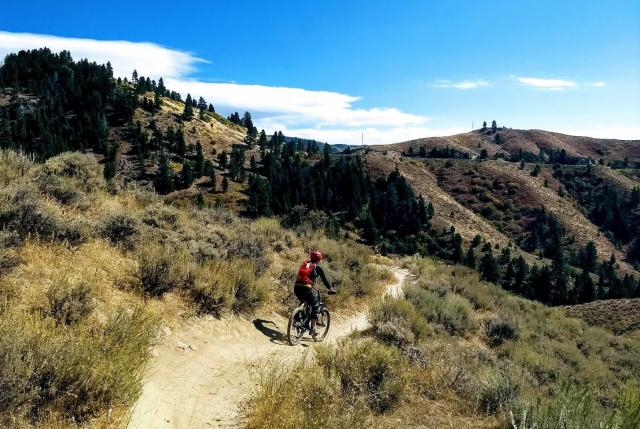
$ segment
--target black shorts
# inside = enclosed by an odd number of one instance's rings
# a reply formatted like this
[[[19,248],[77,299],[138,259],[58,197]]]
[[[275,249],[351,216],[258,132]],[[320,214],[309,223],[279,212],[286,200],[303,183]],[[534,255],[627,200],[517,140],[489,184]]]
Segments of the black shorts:
[[[294,284],[294,294],[300,301],[305,303],[314,310],[314,314],[318,313],[320,301],[319,296],[319,292],[310,286],[301,284]]]

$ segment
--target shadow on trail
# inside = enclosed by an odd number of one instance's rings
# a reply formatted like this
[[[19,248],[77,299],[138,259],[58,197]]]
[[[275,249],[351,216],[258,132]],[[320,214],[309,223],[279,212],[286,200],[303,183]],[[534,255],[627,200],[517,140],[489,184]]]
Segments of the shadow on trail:
[[[288,340],[286,335],[278,330],[277,325],[273,322],[268,320],[260,319],[254,319],[253,323],[256,329],[269,338],[271,342],[276,344],[283,345],[288,345]]]

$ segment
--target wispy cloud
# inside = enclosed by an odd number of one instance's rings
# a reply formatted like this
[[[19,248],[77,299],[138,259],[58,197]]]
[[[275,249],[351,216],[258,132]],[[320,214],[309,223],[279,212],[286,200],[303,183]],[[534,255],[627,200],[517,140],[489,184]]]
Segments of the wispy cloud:
[[[556,91],[560,91],[576,87],[577,83],[573,81],[561,79],[538,78],[534,77],[527,77],[511,76],[511,78],[520,83],[524,85],[539,89],[545,90]]]
[[[280,129],[290,134],[338,143],[359,143],[361,129],[367,129],[372,138],[370,143],[383,143],[397,140],[392,137],[400,132],[398,127],[407,127],[419,131],[421,125],[428,121],[427,117],[405,112],[393,107],[360,108],[355,105],[361,101],[361,97],[330,91],[321,91],[287,87],[231,83],[208,82],[192,78],[198,64],[206,61],[188,52],[172,49],[148,42],[114,41],[62,37],[28,33],[12,33],[0,31],[0,56],[22,49],[47,47],[54,51],[69,50],[74,58],[86,58],[101,63],[111,62],[116,76],[128,77],[135,68],[139,74],[156,79],[163,77],[168,87],[185,95],[189,93],[197,97],[201,96],[210,101],[220,110],[251,110],[257,125],[271,132]]]
[[[489,82],[480,79],[474,80],[470,80],[454,81],[441,79],[435,82],[432,86],[440,88],[453,88],[461,90],[467,90],[490,86],[489,85]]]
[[[122,41],[108,41],[78,38],[73,38],[27,33],[13,33],[0,31],[0,58],[4,58],[9,53],[24,49],[33,49],[47,47],[55,52],[65,50],[70,51],[76,59],[86,58],[99,63],[111,62],[115,74],[122,77],[129,76],[135,68],[142,75],[152,77],[156,79],[162,76],[166,78],[185,76],[195,71],[198,63],[207,62],[190,53],[167,48],[154,43]]]
[[[590,86],[598,88],[604,87],[608,84],[607,83],[603,81],[599,81],[597,82],[593,82],[589,84]]]

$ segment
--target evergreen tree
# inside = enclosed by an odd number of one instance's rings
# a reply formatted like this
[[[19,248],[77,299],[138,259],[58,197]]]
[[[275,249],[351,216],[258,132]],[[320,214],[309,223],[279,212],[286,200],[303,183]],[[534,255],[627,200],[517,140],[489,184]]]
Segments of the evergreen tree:
[[[465,264],[469,267],[473,269],[477,268],[476,267],[476,258],[475,254],[474,249],[473,247],[470,247],[467,252],[465,259]]]
[[[229,187],[229,182],[226,176],[223,178],[222,185],[222,192],[225,193],[226,193]]]
[[[193,167],[190,162],[185,160],[183,164],[183,165],[181,173],[182,184],[183,188],[189,188],[192,184],[194,180],[194,174]]]
[[[249,199],[248,202],[248,212],[254,216],[261,216],[259,215],[271,216],[272,214],[269,187],[267,182],[264,178],[257,176],[251,176],[248,192]],[[224,188],[224,182],[223,184],[223,190]]]
[[[172,171],[169,166],[168,160],[164,151],[160,151],[159,168],[154,183],[156,191],[162,194],[165,194],[171,192],[175,189],[174,175]]]
[[[193,101],[190,94],[187,94],[187,99],[186,97],[185,105],[182,117],[186,120],[191,120],[193,117]]]
[[[205,159],[204,157],[201,143],[198,140],[196,143],[196,155],[195,172],[198,178],[204,175],[205,175]]]
[[[227,167],[228,161],[228,156],[226,152],[227,151],[222,151],[219,155],[218,160],[219,164],[222,169],[224,169]]]
[[[499,267],[497,261],[493,255],[491,250],[489,247],[489,251],[485,251],[480,261],[479,268],[482,280],[495,283],[498,283],[500,279],[500,274]]]
[[[492,123],[491,127],[492,131],[492,132],[496,132],[497,130],[497,124],[495,120],[493,120]]]

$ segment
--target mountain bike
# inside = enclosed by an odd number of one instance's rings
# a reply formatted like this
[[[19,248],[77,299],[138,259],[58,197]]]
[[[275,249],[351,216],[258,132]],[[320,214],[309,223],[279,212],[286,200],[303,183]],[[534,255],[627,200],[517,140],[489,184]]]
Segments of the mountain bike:
[[[304,303],[293,310],[289,319],[287,332],[289,343],[294,346],[300,343],[305,333],[310,332],[311,308]],[[331,318],[329,311],[325,308],[321,292],[319,306],[320,310],[316,324],[317,335],[311,337],[317,342],[323,341],[326,337],[330,328]],[[334,294],[337,292],[333,291],[328,294]]]

